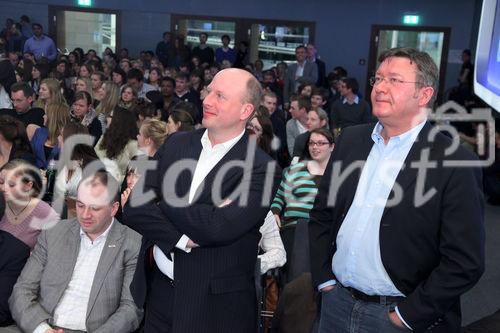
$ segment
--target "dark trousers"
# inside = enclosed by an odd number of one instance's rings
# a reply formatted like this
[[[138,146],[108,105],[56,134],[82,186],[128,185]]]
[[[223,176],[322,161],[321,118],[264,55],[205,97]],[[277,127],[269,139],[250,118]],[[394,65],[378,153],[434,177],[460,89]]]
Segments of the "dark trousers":
[[[350,292],[346,289],[339,286],[328,292],[322,294],[322,305],[319,332],[322,333],[382,333],[410,332],[409,329],[398,327],[389,320],[389,311],[393,309],[396,304],[382,304],[359,301],[353,298]]]
[[[144,333],[168,333],[172,332],[173,309],[174,289],[173,281],[159,271],[155,264],[152,280],[151,287],[147,297],[145,311],[145,318]]]

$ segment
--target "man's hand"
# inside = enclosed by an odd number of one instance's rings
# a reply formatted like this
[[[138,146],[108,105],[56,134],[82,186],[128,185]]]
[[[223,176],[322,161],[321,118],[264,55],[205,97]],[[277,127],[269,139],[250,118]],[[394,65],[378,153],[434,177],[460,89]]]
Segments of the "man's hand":
[[[397,326],[402,328],[406,328],[406,327],[401,320],[395,311],[391,311],[390,313],[389,311],[389,318],[392,323]]]
[[[217,207],[221,208],[226,206],[232,203],[232,200],[228,199],[225,199],[223,203],[222,203]]]
[[[195,243],[190,239],[189,239],[186,246],[188,248],[195,248],[199,247],[199,245]]]
[[[336,285],[330,285],[325,287],[321,289],[320,288],[321,293],[325,293],[330,291],[334,289],[335,287],[336,289]]]
[[[47,333],[64,333],[64,330],[62,329],[56,329],[58,330],[54,329],[50,328],[51,329],[48,329],[44,332]]]
[[[121,206],[124,207],[126,203],[127,202],[131,192],[131,190],[130,188],[126,188],[121,195]]]

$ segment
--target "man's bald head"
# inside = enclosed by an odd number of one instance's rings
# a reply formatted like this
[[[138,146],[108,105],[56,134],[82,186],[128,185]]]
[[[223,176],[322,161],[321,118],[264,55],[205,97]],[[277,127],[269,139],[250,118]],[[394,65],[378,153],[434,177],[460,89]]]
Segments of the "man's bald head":
[[[228,68],[218,72],[214,78],[214,79],[219,76],[223,76],[228,77],[235,82],[246,82],[242,96],[242,103],[247,105],[247,103],[252,105],[254,110],[257,110],[260,105],[262,98],[263,94],[263,90],[261,85],[259,81],[248,71],[236,68]]]

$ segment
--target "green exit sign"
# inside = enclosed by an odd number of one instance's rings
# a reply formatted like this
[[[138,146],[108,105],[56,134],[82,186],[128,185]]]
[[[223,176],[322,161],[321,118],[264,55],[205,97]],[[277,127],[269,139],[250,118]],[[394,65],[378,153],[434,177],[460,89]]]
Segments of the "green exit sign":
[[[92,0],[77,0],[77,2],[78,6],[87,7],[91,7],[92,5]]]
[[[409,25],[418,25],[420,20],[420,17],[417,15],[404,15],[403,22],[404,24]]]

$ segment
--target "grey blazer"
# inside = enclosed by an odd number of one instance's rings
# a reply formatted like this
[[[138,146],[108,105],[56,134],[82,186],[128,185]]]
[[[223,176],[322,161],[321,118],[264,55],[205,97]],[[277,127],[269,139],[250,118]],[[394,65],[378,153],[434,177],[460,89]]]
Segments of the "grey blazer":
[[[54,310],[59,302],[71,279],[80,247],[80,225],[76,219],[61,221],[54,227],[41,233],[34,249],[14,287],[9,303],[13,318],[23,332],[32,332],[41,322],[46,321],[52,324]],[[141,236],[137,233],[115,220],[107,237],[99,262],[92,286],[87,310],[86,327],[88,333],[131,332],[137,329],[142,317],[142,311],[137,308],[130,293],[129,287],[134,274],[138,255],[141,243]]]
[[[285,76],[284,89],[283,99],[284,103],[289,103],[290,96],[296,93],[296,84],[309,83],[315,85],[318,79],[318,69],[316,64],[306,61],[303,72],[302,76],[296,79],[295,76],[297,69],[298,64],[294,63],[288,66],[287,71]]]
[[[292,118],[287,121],[286,126],[287,146],[290,156],[293,157],[293,152],[295,143],[295,139],[300,135],[299,129],[297,124],[298,120]]]

